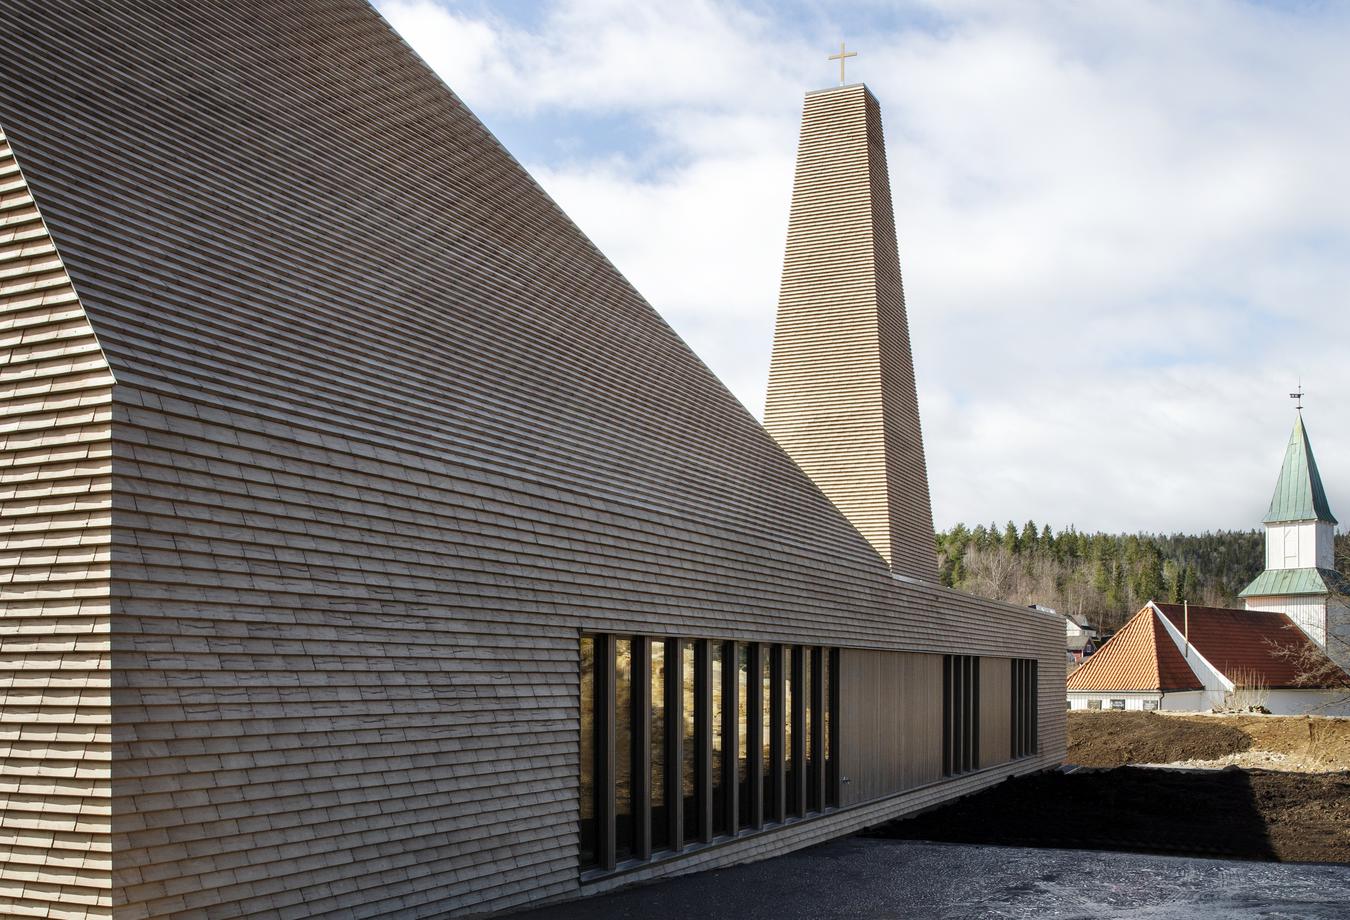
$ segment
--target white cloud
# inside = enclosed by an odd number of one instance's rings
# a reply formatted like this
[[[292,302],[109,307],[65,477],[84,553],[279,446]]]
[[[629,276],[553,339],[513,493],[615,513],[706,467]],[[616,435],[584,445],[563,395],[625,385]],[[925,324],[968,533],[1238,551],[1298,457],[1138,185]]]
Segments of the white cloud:
[[[910,8],[911,24],[899,22],[847,33],[863,54],[851,65],[882,100],[938,525],[1024,517],[1102,529],[1192,529],[1255,526],[1265,508],[1292,417],[1284,397],[1301,374],[1311,393],[1308,421],[1333,504],[1350,513],[1350,431],[1335,423],[1350,392],[1350,370],[1340,339],[1350,287],[1350,121],[1340,116],[1350,75],[1350,20],[1336,9],[1282,10],[1246,4],[1157,2],[1019,5],[973,1]],[[634,130],[611,150],[516,151],[547,189],[754,412],[762,407],[801,93],[828,81],[827,43],[807,44],[803,25],[762,5],[565,0],[542,7],[532,22],[417,0],[381,4],[390,20],[488,124],[608,115]],[[876,7],[830,10],[833,21],[876,20]]]

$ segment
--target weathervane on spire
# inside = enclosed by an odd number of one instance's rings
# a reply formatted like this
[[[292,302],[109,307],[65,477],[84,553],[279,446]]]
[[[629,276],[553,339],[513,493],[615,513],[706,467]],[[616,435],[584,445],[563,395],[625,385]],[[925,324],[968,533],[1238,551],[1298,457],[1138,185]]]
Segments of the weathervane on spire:
[[[1302,404],[1302,400],[1306,393],[1301,384],[1301,378],[1296,392],[1290,393],[1290,398],[1296,400],[1296,409],[1300,412],[1303,407]]]
[[[845,85],[845,62],[847,58],[855,57],[858,53],[855,51],[849,52],[845,50],[845,42],[841,41],[840,52],[837,54],[829,56],[827,60],[838,60],[840,68],[840,86]]]

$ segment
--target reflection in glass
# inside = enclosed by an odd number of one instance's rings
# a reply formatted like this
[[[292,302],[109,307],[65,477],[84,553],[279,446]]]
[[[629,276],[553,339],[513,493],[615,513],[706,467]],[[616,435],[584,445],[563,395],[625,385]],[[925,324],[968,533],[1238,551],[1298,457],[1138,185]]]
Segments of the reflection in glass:
[[[813,700],[813,675],[816,659],[819,654],[819,649],[808,647],[804,650],[802,700],[805,711],[804,726],[804,765],[806,776],[807,792],[806,811],[819,811],[816,777],[817,763],[813,746],[815,727],[814,719],[818,717]]]
[[[798,799],[797,773],[793,755],[793,723],[794,707],[799,704],[799,688],[795,684],[792,662],[793,648],[785,645],[782,649],[782,672],[784,676],[784,745],[782,754],[784,762],[784,772],[786,787],[786,810],[788,815],[798,814],[800,810]]]
[[[631,855],[634,847],[634,834],[632,784],[633,749],[632,742],[632,657],[634,644],[631,639],[618,639],[615,643],[615,745],[614,770],[616,833],[616,858],[621,859]]]
[[[581,729],[580,750],[580,862],[583,867],[595,864],[597,860],[596,845],[597,837],[595,787],[596,726],[595,721],[595,640],[588,636],[580,639]]]
[[[711,668],[711,694],[712,698],[711,725],[712,749],[711,753],[712,773],[713,835],[726,833],[726,789],[723,769],[724,755],[724,689],[725,643],[712,641],[710,650]]]
[[[699,840],[699,827],[697,801],[697,746],[696,729],[697,705],[695,651],[693,642],[682,643],[682,702],[683,730],[681,779],[683,803],[683,839],[686,844]]]
[[[832,756],[833,707],[831,694],[834,675],[835,656],[829,650],[821,650],[825,657],[823,673],[822,697],[824,701],[824,710],[823,749],[822,753],[826,774],[826,806],[838,806],[834,771],[835,767]]]
[[[777,820],[776,801],[775,772],[773,768],[772,681],[774,669],[773,658],[775,646],[761,646],[761,767],[763,779],[763,813],[765,821]]]
[[[738,727],[737,734],[738,745],[736,771],[738,791],[738,827],[745,828],[751,825],[751,808],[749,782],[748,739],[748,727],[756,716],[748,710],[748,694],[750,683],[748,649],[746,643],[738,643],[736,647],[737,651],[737,698],[738,704],[737,723]]]
[[[651,754],[650,773],[652,850],[660,850],[670,847],[666,786],[666,643],[657,639],[651,643],[651,709],[650,726]]]

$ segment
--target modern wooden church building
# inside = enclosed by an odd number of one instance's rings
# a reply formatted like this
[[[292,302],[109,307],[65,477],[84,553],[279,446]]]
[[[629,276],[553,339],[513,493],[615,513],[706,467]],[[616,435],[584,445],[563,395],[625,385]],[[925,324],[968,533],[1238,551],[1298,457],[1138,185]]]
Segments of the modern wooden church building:
[[[1059,762],[1065,747],[1061,619],[945,591],[930,579],[931,526],[876,100],[856,85],[809,97],[792,233],[837,212],[831,198],[861,201],[874,245],[842,267],[828,244],[790,249],[789,269],[819,276],[811,301],[828,310],[846,287],[859,328],[884,315],[876,345],[854,329],[848,347],[873,353],[885,438],[884,491],[861,499],[902,536],[890,548],[835,507],[835,482],[816,483],[733,397],[471,113],[364,1],[322,0],[153,3],[11,0],[0,11],[0,904],[4,916],[148,918],[437,917],[489,913],[784,852]],[[785,282],[785,317],[812,322]],[[801,176],[834,176],[805,195]]]

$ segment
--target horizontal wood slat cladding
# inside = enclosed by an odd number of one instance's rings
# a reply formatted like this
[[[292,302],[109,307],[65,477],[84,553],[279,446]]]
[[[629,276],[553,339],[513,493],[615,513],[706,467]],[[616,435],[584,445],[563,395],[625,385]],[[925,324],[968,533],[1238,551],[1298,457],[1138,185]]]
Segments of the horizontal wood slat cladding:
[[[0,915],[58,918],[111,917],[111,723],[109,573],[112,461],[111,438],[112,376],[0,124]]]
[[[849,779],[842,787],[842,805],[855,805],[939,780],[942,775],[942,656],[857,649],[843,649],[840,654],[840,686],[841,776]]]
[[[1011,659],[999,657],[982,657],[980,664],[979,766],[983,768],[1006,762],[1011,758]]]
[[[804,106],[765,412],[765,427],[897,573],[931,582],[937,579],[931,507],[879,105],[864,85],[808,93]]]
[[[578,895],[579,631],[1034,656],[1062,661],[1062,620],[893,578],[871,547],[465,107],[364,2],[280,0],[93,5],[75,0],[9,0],[0,21],[0,115],[113,371],[110,584],[71,578],[51,602],[112,646],[112,798],[114,895],[120,917],[424,917],[483,912]],[[788,829],[708,850],[727,864],[810,843],[811,833]],[[1052,763],[1064,751],[1062,710],[1045,709],[1043,757],[1018,769]],[[824,825],[842,834],[884,810],[861,809]],[[707,863],[704,855],[659,868],[666,875]],[[97,414],[80,431],[107,437]],[[18,785],[45,791],[45,776]]]

